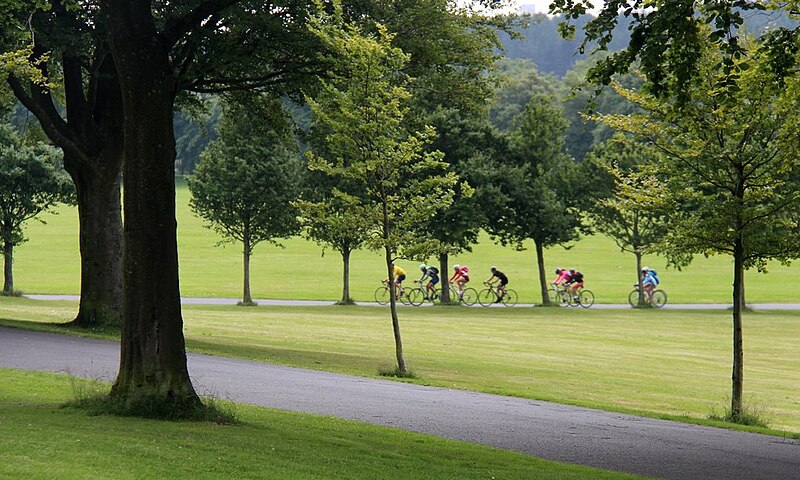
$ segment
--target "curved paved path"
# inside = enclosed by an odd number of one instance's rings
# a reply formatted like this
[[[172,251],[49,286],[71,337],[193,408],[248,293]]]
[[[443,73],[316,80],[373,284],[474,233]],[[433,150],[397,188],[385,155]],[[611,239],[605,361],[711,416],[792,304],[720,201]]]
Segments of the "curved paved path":
[[[196,354],[189,354],[188,363],[192,379],[199,393],[244,403],[334,416],[499,447],[555,460],[672,479],[800,479],[800,442],[775,437],[696,426],[530,400],[355,377]],[[112,381],[118,368],[119,346],[112,342],[4,328],[0,328],[0,367],[67,373],[75,376]]]

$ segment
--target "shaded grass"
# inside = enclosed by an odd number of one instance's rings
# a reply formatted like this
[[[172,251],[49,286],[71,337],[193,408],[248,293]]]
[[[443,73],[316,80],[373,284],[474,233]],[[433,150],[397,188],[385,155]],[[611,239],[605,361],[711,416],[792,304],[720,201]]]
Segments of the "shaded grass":
[[[730,313],[723,311],[615,310],[519,308],[404,308],[399,311],[406,361],[416,378],[403,381],[524,397],[666,418],[686,419],[703,424],[711,411],[725,405],[730,397],[731,341]],[[254,309],[191,306],[184,309],[186,344],[191,351],[370,377],[396,367],[390,316],[384,307],[261,307]],[[761,404],[774,429],[800,433],[800,402],[795,391],[800,382],[800,359],[795,352],[800,339],[800,311],[746,312],[745,317],[745,392],[750,402]],[[57,302],[34,302],[23,299],[0,300],[0,318],[55,322],[65,306]]]
[[[251,285],[254,298],[338,300],[341,295],[341,257],[330,250],[323,257],[321,247],[300,238],[284,241],[285,249],[263,243],[256,247],[251,266]],[[33,222],[25,228],[30,241],[15,249],[15,285],[27,293],[58,294],[78,294],[80,280],[78,246],[77,212],[73,207],[59,207],[58,215],[44,214],[45,225]],[[242,284],[241,245],[229,244],[217,247],[220,237],[204,227],[202,221],[192,215],[188,207],[189,191],[180,179],[176,193],[181,287],[183,296],[241,298]],[[594,292],[598,303],[625,303],[636,277],[635,257],[622,253],[611,240],[599,235],[580,240],[569,250],[559,247],[547,249],[545,255],[548,277],[556,267],[576,267],[586,275],[587,287]],[[670,303],[731,303],[732,263],[730,257],[700,258],[682,271],[667,270],[663,260],[656,257],[646,257],[645,263],[658,270]],[[510,277],[511,287],[518,291],[521,303],[537,303],[541,301],[536,274],[536,262],[532,244],[526,244],[528,250],[520,251],[496,245],[485,234],[471,252],[455,257],[449,262],[470,265],[475,280],[473,287],[489,276],[489,266],[496,265]],[[770,265],[768,276],[751,271],[746,277],[748,302],[800,302],[800,298],[775,285],[795,285],[800,279],[800,270],[774,263]],[[378,253],[358,251],[353,254],[351,272],[351,296],[358,301],[371,301],[373,292],[385,274],[383,261]],[[398,260],[399,264],[408,270],[410,279],[416,278],[418,261]]]
[[[104,416],[90,417],[80,410],[57,406],[70,396],[70,378],[61,376],[0,369],[0,425],[4,426],[0,440],[0,478],[52,479],[57,478],[89,479],[104,478],[125,479],[156,478],[189,479],[251,478],[310,479],[350,478],[357,479],[585,479],[640,478],[633,476],[547,461],[511,452],[344,420],[238,405],[233,407],[243,423],[235,425],[195,422],[169,422]]]

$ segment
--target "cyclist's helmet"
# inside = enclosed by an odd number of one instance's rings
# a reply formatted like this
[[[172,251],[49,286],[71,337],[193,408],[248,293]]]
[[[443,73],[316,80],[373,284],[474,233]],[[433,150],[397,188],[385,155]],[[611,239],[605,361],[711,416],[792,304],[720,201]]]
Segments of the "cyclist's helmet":
[[[419,267],[420,270],[422,271],[426,271],[428,267],[427,266],[426,264],[421,264]]]
[[[649,269],[647,266],[645,266],[642,268],[642,272],[646,272],[650,270]]]
[[[559,274],[563,271],[562,270],[561,268],[556,268],[555,273],[556,274],[558,275]]]
[[[495,270],[496,272],[496,266],[491,266],[490,269],[490,271],[494,272]]]
[[[453,270],[458,270],[460,267],[460,265],[456,264],[453,266]]]

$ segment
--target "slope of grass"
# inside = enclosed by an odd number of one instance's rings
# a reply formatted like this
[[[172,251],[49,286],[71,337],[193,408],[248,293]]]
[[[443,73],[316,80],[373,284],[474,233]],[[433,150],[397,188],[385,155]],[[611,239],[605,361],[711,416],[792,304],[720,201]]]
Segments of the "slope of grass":
[[[256,298],[337,300],[341,295],[341,258],[336,252],[327,251],[323,257],[322,248],[299,237],[284,241],[285,248],[264,244],[257,246],[252,261],[252,294]],[[58,215],[45,215],[46,225],[31,222],[26,231],[30,241],[17,248],[15,258],[15,280],[17,289],[30,293],[75,294],[79,292],[79,263],[77,233],[77,214],[74,208],[61,207]],[[232,244],[216,246],[221,239],[191,213],[188,207],[189,192],[181,180],[177,190],[177,212],[182,295],[196,297],[242,297],[241,245]],[[636,277],[634,257],[620,252],[617,246],[607,238],[595,236],[583,239],[568,250],[557,246],[546,251],[547,274],[551,277],[555,267],[576,267],[586,274],[588,288],[592,289],[599,303],[625,303]],[[693,265],[681,271],[667,270],[662,259],[654,257],[645,259],[650,267],[657,269],[672,303],[731,303],[732,263],[729,257],[698,258]],[[472,252],[454,258],[450,262],[469,265],[473,273],[473,286],[480,287],[480,281],[490,276],[488,267],[495,265],[510,276],[512,288],[518,290],[522,302],[532,303],[541,301],[537,280],[535,254],[531,248],[522,252],[496,245],[485,234]],[[800,278],[799,270],[775,264],[770,267],[768,276],[754,272],[746,275],[748,302],[800,302],[800,294],[777,286],[796,284]],[[352,295],[359,300],[371,300],[373,292],[386,273],[379,254],[360,250],[352,256]],[[408,270],[411,278],[417,278],[417,261],[399,260],[400,264]]]
[[[88,417],[83,412],[57,406],[72,397],[74,384],[65,376],[0,369],[0,423],[3,433],[0,437],[0,478],[52,479],[59,478],[82,479],[112,478],[117,479],[167,478],[174,479],[322,479],[341,478],[364,479],[523,479],[609,479],[638,477],[547,461],[511,452],[344,420],[238,405],[232,407],[242,424],[226,426],[204,423],[182,423],[111,417]]]
[[[729,401],[731,366],[731,331],[729,311],[664,311],[521,308],[401,308],[400,317],[406,360],[421,383],[548,400],[603,409],[703,420],[715,410],[719,412]],[[266,307],[252,308],[191,306],[184,309],[185,333],[189,350],[363,376],[376,376],[379,369],[394,366],[394,347],[390,319],[385,307]],[[748,312],[745,317],[745,391],[747,403],[761,407],[773,428],[800,433],[800,404],[796,392],[800,379],[800,357],[795,352],[800,339],[800,312]],[[74,304],[63,302],[35,302],[24,299],[0,299],[0,324],[47,328],[46,322],[65,322],[74,313]]]

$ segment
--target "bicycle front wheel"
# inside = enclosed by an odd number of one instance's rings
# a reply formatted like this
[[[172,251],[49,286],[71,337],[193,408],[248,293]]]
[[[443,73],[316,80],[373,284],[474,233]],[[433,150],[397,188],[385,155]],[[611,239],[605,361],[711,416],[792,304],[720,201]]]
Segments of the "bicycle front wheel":
[[[467,306],[473,306],[477,301],[478,295],[475,289],[470,287],[465,289],[460,299],[463,304]]]
[[[420,288],[414,288],[408,291],[406,296],[410,304],[414,306],[419,306],[426,300],[426,295],[424,291]]]
[[[517,304],[518,300],[518,295],[516,291],[511,289],[507,289],[501,300],[504,305],[509,307]]]
[[[496,296],[493,290],[487,288],[480,291],[477,298],[481,306],[488,307],[496,300]]]
[[[667,295],[665,291],[658,289],[660,290],[654,290],[651,297],[651,304],[656,308],[660,308],[664,306],[667,302]]]
[[[640,292],[638,288],[635,288],[628,296],[628,300],[631,307],[637,307],[639,304]]]
[[[564,291],[557,292],[558,300],[559,305],[563,307],[567,307],[571,305],[573,301],[572,295],[571,291],[564,290]]]
[[[390,298],[389,295],[390,295],[389,288],[385,286],[379,287],[374,291],[374,298],[377,303],[381,305],[385,305],[389,303]]]
[[[594,296],[592,292],[588,290],[582,290],[579,295],[578,302],[582,308],[588,308],[592,306],[594,302]]]

